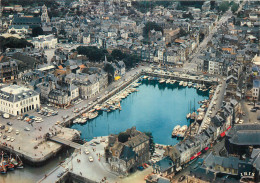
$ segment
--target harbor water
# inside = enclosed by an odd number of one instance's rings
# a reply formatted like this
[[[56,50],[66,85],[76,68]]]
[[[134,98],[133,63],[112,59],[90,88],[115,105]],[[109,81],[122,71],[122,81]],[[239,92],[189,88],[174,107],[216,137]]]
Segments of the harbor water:
[[[175,138],[171,138],[172,129],[177,125],[190,125],[186,118],[187,113],[191,110],[198,109],[199,107],[198,101],[208,99],[209,95],[209,92],[203,92],[193,88],[179,86],[177,82],[174,85],[165,83],[161,84],[156,81],[143,80],[141,85],[137,88],[138,92],[131,93],[129,96],[121,101],[121,111],[117,110],[109,112],[100,112],[98,117],[83,124],[73,124],[71,128],[81,131],[81,138],[88,141],[97,136],[106,136],[110,134],[116,134],[134,126],[136,126],[137,130],[144,132],[152,132],[155,143],[167,145],[174,145],[179,141]]]

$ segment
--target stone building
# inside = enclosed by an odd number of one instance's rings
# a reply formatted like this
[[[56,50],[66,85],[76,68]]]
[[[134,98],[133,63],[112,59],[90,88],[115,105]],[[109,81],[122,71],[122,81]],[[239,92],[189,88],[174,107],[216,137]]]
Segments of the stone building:
[[[28,111],[33,110],[37,108],[40,108],[40,102],[39,93],[24,87],[16,85],[1,85],[0,88],[0,111],[15,116],[23,114],[27,112]]]
[[[107,146],[105,151],[106,157],[106,159],[110,166],[112,171],[114,171],[124,175],[126,175],[129,173],[134,172],[137,168],[137,167],[142,165],[142,164],[147,162],[150,158],[150,145],[149,141],[150,139],[148,136],[141,132],[136,130],[136,127],[131,127],[133,128],[128,129],[124,132],[123,132],[118,135],[110,135],[109,138],[108,146]],[[124,142],[120,142],[120,135],[125,135],[128,139]]]

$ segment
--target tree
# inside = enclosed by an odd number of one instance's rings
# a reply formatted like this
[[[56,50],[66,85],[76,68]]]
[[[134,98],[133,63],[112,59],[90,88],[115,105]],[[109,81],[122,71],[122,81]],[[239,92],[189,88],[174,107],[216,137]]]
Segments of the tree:
[[[144,25],[146,26],[143,28],[143,36],[146,38],[148,38],[149,34],[150,31],[153,30],[157,31],[161,31],[163,35],[163,28],[156,23],[154,22],[148,22]]]
[[[125,54],[121,52],[123,51],[116,49],[112,51],[111,55],[114,59],[119,60],[121,60],[125,58]]]
[[[149,148],[151,154],[152,156],[155,150],[155,144],[153,138],[153,136],[151,132],[143,132],[150,138],[149,141],[150,150]]]
[[[36,37],[40,35],[43,35],[43,29],[40,27],[36,27],[32,29],[32,37]]]
[[[114,67],[110,64],[105,64],[104,71],[108,73],[108,81],[109,85],[113,80],[114,82]]]
[[[234,13],[238,10],[239,6],[237,3],[233,3],[233,5],[231,7],[231,11]]]
[[[82,54],[87,56],[91,62],[99,62],[103,60],[104,60],[105,54],[107,54],[107,50],[103,49],[100,49],[95,46],[81,46],[77,47],[77,50],[79,54]]]
[[[4,51],[8,48],[18,48],[33,47],[33,44],[29,42],[25,39],[21,39],[13,37],[11,37],[5,38],[0,36],[0,50]]]
[[[229,2],[227,1],[222,1],[220,5],[219,6],[219,10],[223,12],[223,13],[227,11],[229,8]]]
[[[118,137],[118,141],[122,143],[126,142],[127,140],[128,142],[128,137],[129,139],[130,135],[124,132],[120,132],[122,133],[119,133]]]

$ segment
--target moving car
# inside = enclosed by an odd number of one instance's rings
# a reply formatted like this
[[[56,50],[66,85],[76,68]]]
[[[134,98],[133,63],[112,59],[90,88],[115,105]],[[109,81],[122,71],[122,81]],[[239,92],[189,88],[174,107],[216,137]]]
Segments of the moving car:
[[[182,182],[186,177],[184,175],[180,176],[180,178],[178,180],[178,182]]]

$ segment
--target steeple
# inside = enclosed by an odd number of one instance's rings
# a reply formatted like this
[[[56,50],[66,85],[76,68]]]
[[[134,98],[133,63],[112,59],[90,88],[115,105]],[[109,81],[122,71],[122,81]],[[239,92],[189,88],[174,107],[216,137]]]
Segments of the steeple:
[[[44,23],[42,22],[46,23],[50,22],[50,19],[48,15],[47,7],[44,5],[43,4],[42,11],[41,19],[42,23]]]

